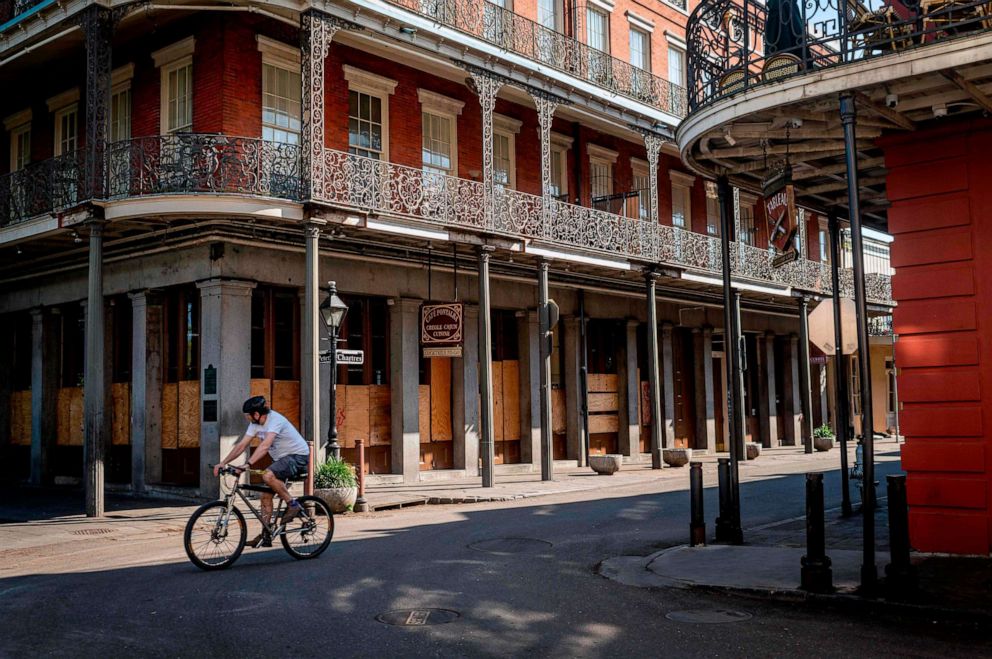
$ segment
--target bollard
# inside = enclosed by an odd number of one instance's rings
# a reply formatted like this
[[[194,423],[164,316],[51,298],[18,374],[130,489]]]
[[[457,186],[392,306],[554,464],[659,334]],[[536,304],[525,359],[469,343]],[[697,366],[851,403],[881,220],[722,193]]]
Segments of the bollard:
[[[354,512],[369,512],[369,505],[365,498],[365,454],[364,441],[361,439],[357,439],[356,444],[358,455],[358,468],[357,472],[358,488],[358,494],[353,508]]]
[[[691,510],[690,533],[690,546],[705,545],[706,529],[704,513],[703,482],[702,463],[694,460],[690,465],[690,497]]]
[[[831,562],[825,551],[825,532],[824,509],[823,473],[806,473],[806,506],[807,550],[801,561],[801,588],[812,593],[828,593],[833,591]]]
[[[916,567],[910,563],[910,549],[908,523],[908,510],[905,475],[888,475],[887,481],[890,557],[890,563],[885,567],[886,585],[891,591],[904,593],[916,589],[917,577]]]
[[[716,520],[715,538],[716,542],[733,542],[733,535],[731,519],[730,465],[730,458],[718,458],[718,467],[719,505],[719,514]]]

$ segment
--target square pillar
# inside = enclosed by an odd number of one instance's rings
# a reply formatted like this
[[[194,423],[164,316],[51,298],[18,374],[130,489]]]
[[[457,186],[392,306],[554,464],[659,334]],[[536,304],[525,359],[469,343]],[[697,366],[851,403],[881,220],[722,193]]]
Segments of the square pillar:
[[[419,311],[421,300],[408,298],[393,299],[390,308],[390,324],[391,340],[390,362],[392,465],[393,473],[402,474],[404,482],[411,483],[419,481],[420,446],[419,422]]]
[[[636,320],[628,319],[626,326],[625,344],[623,353],[618,360],[618,389],[619,407],[618,414],[620,418],[618,440],[620,452],[626,456],[637,456],[640,452],[640,413],[639,404],[640,387],[638,376],[637,330],[640,323]]]
[[[766,404],[763,416],[764,424],[767,429],[767,441],[763,443],[765,447],[777,446],[781,444],[778,431],[778,403],[776,379],[775,350],[775,335],[771,332],[767,332],[764,337],[765,371],[765,381],[767,386],[762,397]]]
[[[244,433],[247,424],[242,413],[242,404],[250,396],[251,360],[251,294],[256,282],[214,278],[197,283],[201,296],[201,359],[200,392],[201,396],[200,491],[202,497],[213,498],[219,495],[219,484],[209,465],[216,463],[225,457]],[[216,421],[205,421],[203,412],[206,405],[216,405]],[[210,368],[215,369],[215,380],[209,383],[205,375]]]
[[[520,373],[521,443],[521,456],[522,462],[541,466],[541,423],[540,412],[541,408],[540,383],[540,325],[537,310],[531,310],[518,315],[518,333]]]
[[[584,433],[582,407],[582,389],[581,366],[582,362],[580,334],[580,319],[576,317],[571,317],[564,320],[565,332],[564,339],[565,361],[566,425],[567,459],[576,460],[581,464],[584,460],[582,448],[582,437]]]
[[[48,484],[51,480],[51,462],[57,436],[57,399],[59,368],[59,315],[37,307],[31,311],[32,323],[32,334],[31,405],[32,421],[30,473],[30,482],[34,487]]]
[[[701,439],[705,439],[705,449],[710,453],[715,452],[716,444],[715,410],[713,372],[712,347],[712,328],[707,326],[700,329],[693,329],[696,370],[695,386],[696,392],[696,427],[697,447]]]
[[[464,334],[463,356],[453,362],[453,401],[454,463],[456,469],[464,469],[467,476],[479,476],[479,434],[478,429],[479,417],[478,332],[478,306],[466,304],[464,308],[463,330]]]
[[[162,476],[161,434],[163,366],[163,309],[161,299],[154,293],[147,290],[130,294],[132,306],[132,373],[131,396],[131,457],[132,487],[135,493],[144,493],[147,483],[160,483]]]
[[[669,322],[662,322],[662,371],[664,411],[664,433],[662,437],[662,448],[673,448],[675,433],[675,408],[674,375],[673,330],[673,325]]]
[[[791,334],[788,341],[788,361],[786,371],[786,391],[790,392],[786,402],[786,412],[787,416],[786,433],[789,446],[795,446],[802,439],[802,426],[801,383],[799,357],[798,336]]]

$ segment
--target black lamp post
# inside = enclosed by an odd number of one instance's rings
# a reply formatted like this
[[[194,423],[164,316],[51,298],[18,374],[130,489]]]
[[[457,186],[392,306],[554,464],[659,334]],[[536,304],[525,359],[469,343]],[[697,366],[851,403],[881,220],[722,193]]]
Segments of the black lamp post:
[[[337,295],[335,281],[328,281],[328,296],[321,304],[319,308],[322,320],[327,328],[330,342],[330,415],[327,440],[327,449],[330,455],[336,459],[340,459],[340,447],[337,440],[336,417],[336,373],[337,365],[336,354],[338,334],[340,328],[348,311],[348,307]]]

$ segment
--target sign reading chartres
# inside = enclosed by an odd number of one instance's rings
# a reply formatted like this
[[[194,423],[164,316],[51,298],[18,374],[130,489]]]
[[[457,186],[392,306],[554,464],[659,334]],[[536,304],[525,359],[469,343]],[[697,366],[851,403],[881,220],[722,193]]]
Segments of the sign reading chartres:
[[[421,343],[424,358],[435,357],[462,357],[463,329],[463,303],[424,303],[421,308]]]
[[[769,243],[778,254],[773,260],[773,266],[778,267],[797,259],[799,255],[796,247],[795,236],[798,227],[794,187],[791,181],[791,169],[786,167],[763,182],[763,195],[765,199],[765,210],[769,231]]]

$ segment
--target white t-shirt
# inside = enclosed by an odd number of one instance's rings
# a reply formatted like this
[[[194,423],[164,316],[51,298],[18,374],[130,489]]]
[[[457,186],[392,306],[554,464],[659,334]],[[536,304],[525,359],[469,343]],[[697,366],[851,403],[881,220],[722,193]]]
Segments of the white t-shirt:
[[[277,434],[268,452],[273,461],[277,460],[288,455],[309,455],[309,447],[305,440],[292,424],[281,413],[270,411],[264,424],[251,423],[245,434],[250,437],[259,437],[263,442],[268,432]]]

